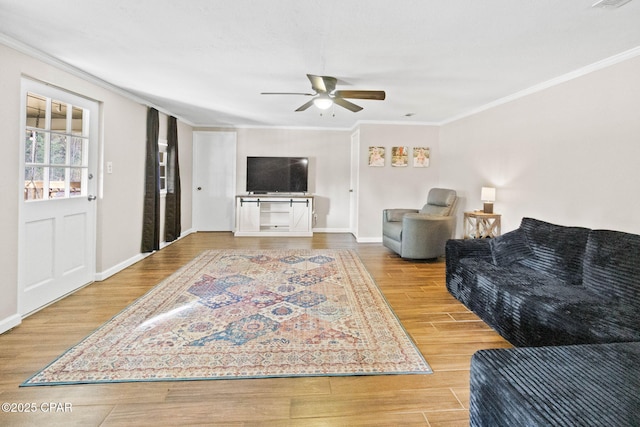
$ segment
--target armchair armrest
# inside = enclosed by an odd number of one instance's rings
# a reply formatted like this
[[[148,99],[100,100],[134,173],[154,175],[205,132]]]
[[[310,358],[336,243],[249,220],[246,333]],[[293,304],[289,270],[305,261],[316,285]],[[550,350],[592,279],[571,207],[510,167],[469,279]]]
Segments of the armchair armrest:
[[[439,216],[417,213],[407,213],[403,216],[402,225],[402,256],[406,258],[420,258],[422,259],[433,258],[444,255],[445,242],[453,236],[455,225],[455,217],[451,216]]]
[[[442,216],[419,213],[416,211],[404,213],[402,218],[403,224],[403,232],[414,235],[426,232],[428,228],[435,227],[442,227],[444,223],[454,223],[456,217],[450,216]]]
[[[417,213],[419,209],[391,208],[393,209],[383,209],[383,221],[388,222],[397,222],[402,221],[405,214],[410,213]]]

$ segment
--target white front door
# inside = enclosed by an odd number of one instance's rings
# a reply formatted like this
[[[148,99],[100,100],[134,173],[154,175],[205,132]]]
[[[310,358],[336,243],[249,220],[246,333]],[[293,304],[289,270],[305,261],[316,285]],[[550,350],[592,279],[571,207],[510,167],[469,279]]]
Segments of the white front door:
[[[236,132],[218,132],[196,131],[193,138],[194,149],[193,154],[194,187],[193,192],[193,214],[192,219],[194,229],[198,231],[234,231],[235,215]]]
[[[21,171],[19,241],[19,313],[24,316],[93,281],[95,276],[96,234],[97,146],[99,108],[97,102],[89,100],[32,80],[22,79],[22,132],[20,156]]]

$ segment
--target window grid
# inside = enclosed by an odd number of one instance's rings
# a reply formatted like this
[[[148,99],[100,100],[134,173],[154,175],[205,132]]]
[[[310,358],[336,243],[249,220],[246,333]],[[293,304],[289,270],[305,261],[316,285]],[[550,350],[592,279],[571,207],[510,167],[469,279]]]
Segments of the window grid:
[[[25,141],[25,170],[24,201],[45,200],[86,196],[86,188],[88,180],[88,123],[88,110],[60,101],[28,92],[27,97]]]

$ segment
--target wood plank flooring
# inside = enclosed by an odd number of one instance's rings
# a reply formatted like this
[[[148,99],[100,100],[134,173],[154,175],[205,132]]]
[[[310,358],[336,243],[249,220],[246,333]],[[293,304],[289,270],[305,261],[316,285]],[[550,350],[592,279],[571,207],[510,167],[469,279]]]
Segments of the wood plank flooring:
[[[0,425],[128,426],[193,425],[260,426],[468,426],[469,366],[471,355],[479,349],[511,346],[445,291],[445,261],[413,262],[403,260],[379,244],[358,244],[350,234],[316,234],[311,238],[236,238],[230,233],[194,233],[178,241],[104,281],[95,283],[25,319],[17,328],[0,335],[0,403],[13,403],[34,408],[33,413],[0,412]],[[433,375],[413,375],[259,379],[28,387],[18,388],[22,382],[119,312],[129,304],[205,249],[222,248],[350,248],[356,250],[404,326],[434,370]]]

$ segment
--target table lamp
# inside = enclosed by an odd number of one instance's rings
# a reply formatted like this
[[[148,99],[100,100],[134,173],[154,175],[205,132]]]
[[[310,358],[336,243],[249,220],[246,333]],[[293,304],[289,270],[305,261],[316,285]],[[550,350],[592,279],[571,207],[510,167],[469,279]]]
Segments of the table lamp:
[[[483,210],[484,213],[489,213],[489,214],[493,213],[493,203],[495,200],[495,194],[496,190],[492,187],[482,187],[481,194],[481,199],[484,203]]]

